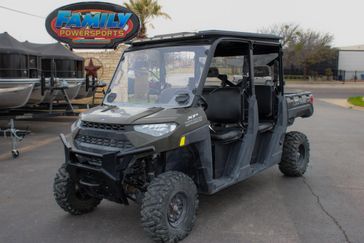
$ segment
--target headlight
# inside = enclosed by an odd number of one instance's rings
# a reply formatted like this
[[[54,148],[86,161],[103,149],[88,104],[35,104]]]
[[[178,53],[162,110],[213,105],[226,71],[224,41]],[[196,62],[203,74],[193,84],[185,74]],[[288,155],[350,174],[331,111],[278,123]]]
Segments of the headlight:
[[[139,125],[135,125],[134,128],[135,131],[143,133],[157,137],[162,136],[169,133],[173,132],[176,129],[177,125],[178,124],[172,123],[164,123],[162,124],[151,124]]]
[[[71,131],[72,133],[78,128],[81,126],[81,120],[79,119],[77,120],[73,123],[72,123],[71,127]]]

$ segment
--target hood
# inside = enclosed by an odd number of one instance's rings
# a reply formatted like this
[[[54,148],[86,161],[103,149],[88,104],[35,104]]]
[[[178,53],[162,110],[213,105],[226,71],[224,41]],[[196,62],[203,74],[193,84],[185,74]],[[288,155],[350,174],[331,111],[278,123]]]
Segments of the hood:
[[[144,107],[129,107],[107,106],[98,106],[87,111],[81,114],[81,120],[93,122],[103,123],[126,124],[131,124],[140,119],[146,117],[163,110],[163,108],[157,107],[146,108]]]

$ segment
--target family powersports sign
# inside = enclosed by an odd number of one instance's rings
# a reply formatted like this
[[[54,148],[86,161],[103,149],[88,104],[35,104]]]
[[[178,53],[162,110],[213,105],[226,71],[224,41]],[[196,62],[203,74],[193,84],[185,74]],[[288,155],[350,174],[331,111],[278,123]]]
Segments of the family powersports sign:
[[[115,48],[118,44],[134,38],[138,34],[140,27],[140,22],[138,16],[130,10],[124,7],[114,4],[102,2],[85,2],[67,5],[54,10],[46,19],[46,28],[48,32],[52,37],[61,42],[66,43],[72,48]]]

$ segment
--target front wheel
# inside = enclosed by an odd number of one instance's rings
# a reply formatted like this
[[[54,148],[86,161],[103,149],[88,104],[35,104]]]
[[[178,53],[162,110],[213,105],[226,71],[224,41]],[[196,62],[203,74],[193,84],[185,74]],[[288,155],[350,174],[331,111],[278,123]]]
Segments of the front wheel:
[[[72,180],[67,170],[64,163],[58,171],[54,180],[54,184],[53,188],[54,192],[54,196],[57,203],[63,210],[73,215],[79,215],[87,213],[92,211],[101,201],[101,199],[92,197],[83,192],[79,186]]]
[[[281,161],[279,164],[279,168],[282,173],[287,176],[295,177],[302,176],[305,172],[307,168],[309,162],[310,150],[309,142],[306,136],[302,133],[295,131],[293,131],[286,134],[284,143],[283,148],[283,152]]]
[[[196,212],[198,205],[198,198],[196,185],[191,178],[180,172],[170,171],[160,175],[153,180],[148,187],[143,200],[141,210],[141,218],[142,224],[145,230],[152,238],[155,242],[176,242],[186,237],[191,231],[196,218]]]

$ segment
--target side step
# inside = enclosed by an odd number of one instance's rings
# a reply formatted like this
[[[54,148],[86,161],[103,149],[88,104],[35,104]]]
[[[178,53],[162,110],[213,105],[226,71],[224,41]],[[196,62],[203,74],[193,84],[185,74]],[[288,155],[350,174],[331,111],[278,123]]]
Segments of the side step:
[[[209,191],[205,194],[212,194],[224,189],[228,187],[244,180],[255,174],[263,169],[265,167],[259,166],[253,166],[249,165],[240,169],[239,176],[238,178],[224,176],[217,179],[215,179],[211,180],[208,184]]]
[[[208,194],[212,194],[217,192],[228,187],[233,184],[237,183],[238,181],[231,180],[233,179],[229,177],[220,177],[222,178],[214,179],[209,183],[208,182],[209,191],[205,193]]]

